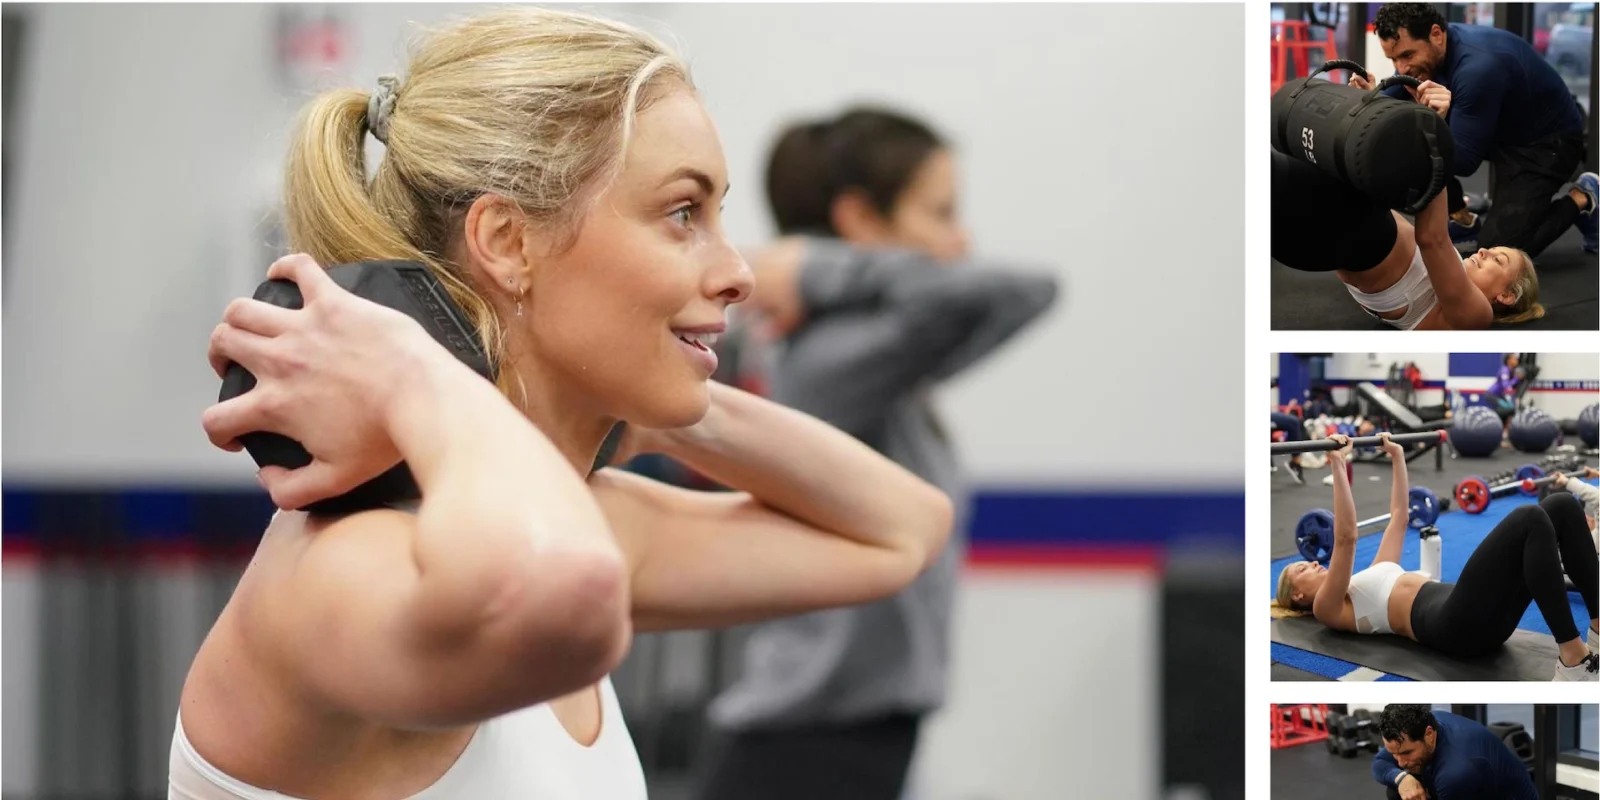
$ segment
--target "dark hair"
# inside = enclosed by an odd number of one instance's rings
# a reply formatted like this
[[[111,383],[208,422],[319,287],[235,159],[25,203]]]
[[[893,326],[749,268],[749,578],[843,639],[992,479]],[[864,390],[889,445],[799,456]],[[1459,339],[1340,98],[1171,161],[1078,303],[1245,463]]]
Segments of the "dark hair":
[[[781,133],[769,156],[766,174],[766,192],[779,234],[832,234],[831,215],[832,193],[823,167],[826,157],[826,139],[830,122],[811,122],[792,125]]]
[[[1430,727],[1437,731],[1439,727],[1429,705],[1415,705],[1393,704],[1385,707],[1378,724],[1380,734],[1385,741],[1401,741],[1403,736],[1419,742],[1425,739],[1426,730]]]
[[[1434,24],[1443,29],[1447,29],[1447,22],[1434,5],[1425,3],[1388,3],[1379,8],[1373,22],[1375,32],[1380,40],[1389,40],[1398,39],[1399,30],[1405,30],[1413,39],[1424,40],[1428,37]]]
[[[929,126],[908,116],[879,108],[857,107],[831,121],[804,123],[791,126],[780,135],[769,158],[766,176],[767,195],[780,234],[821,233],[836,235],[831,218],[832,203],[838,196],[852,190],[862,192],[876,210],[887,215],[926,159],[946,144]]]
[[[1508,353],[1503,355],[1502,362],[1503,365],[1508,365],[1511,358],[1519,356],[1515,353]]]

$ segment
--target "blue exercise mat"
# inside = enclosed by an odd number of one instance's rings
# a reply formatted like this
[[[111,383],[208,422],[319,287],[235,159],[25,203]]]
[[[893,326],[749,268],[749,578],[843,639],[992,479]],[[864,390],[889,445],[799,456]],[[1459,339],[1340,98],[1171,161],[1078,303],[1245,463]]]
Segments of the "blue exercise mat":
[[[1441,515],[1436,524],[1441,536],[1442,582],[1455,582],[1471,555],[1492,530],[1516,507],[1538,503],[1537,499],[1517,493],[1495,498],[1483,513],[1474,515],[1454,509]],[[1382,539],[1381,530],[1361,537],[1357,542],[1354,561],[1357,572],[1369,566],[1376,555]],[[1408,528],[1400,560],[1402,567],[1408,570],[1420,570],[1420,540],[1416,531]],[[1550,631],[1536,604],[1530,603],[1517,627],[1521,629],[1550,635]],[[1589,628],[1589,614],[1580,597],[1569,591],[1568,596],[1574,620],[1581,633]],[[1287,565],[1304,559],[1296,556],[1276,560],[1271,563],[1270,596],[1275,596],[1280,573]]]

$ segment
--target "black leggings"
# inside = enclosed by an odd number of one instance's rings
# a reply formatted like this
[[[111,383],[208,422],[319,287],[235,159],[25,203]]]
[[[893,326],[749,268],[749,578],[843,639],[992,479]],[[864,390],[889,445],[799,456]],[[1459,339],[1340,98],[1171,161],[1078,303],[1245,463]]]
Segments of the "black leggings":
[[[1600,561],[1580,503],[1574,495],[1563,492],[1551,494],[1537,505],[1522,506],[1512,511],[1476,548],[1455,584],[1432,582],[1425,584],[1415,599],[1410,615],[1413,632],[1419,642],[1451,655],[1470,656],[1488,653],[1502,645],[1512,634],[1530,602],[1536,602],[1557,643],[1578,638],[1563,579],[1563,567],[1582,596],[1591,618],[1596,617]]]
[[[1274,411],[1271,415],[1271,419],[1275,428],[1283,432],[1285,441],[1301,441],[1307,439],[1302,420],[1292,415]]]
[[[1317,167],[1273,150],[1272,155],[1271,200],[1271,254],[1273,259],[1297,271],[1324,272],[1339,270],[1358,272],[1368,270],[1380,264],[1394,248],[1398,232],[1392,211]]]
[[[920,716],[897,714],[876,720],[852,724],[813,726],[797,729],[732,734],[712,757],[697,800],[816,800],[898,800],[902,794],[920,728]]]

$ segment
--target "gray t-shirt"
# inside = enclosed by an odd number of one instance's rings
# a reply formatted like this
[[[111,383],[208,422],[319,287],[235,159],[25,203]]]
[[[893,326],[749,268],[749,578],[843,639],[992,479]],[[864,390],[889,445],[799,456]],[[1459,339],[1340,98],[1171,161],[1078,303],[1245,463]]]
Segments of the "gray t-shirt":
[[[941,265],[908,250],[858,249],[835,240],[809,240],[800,280],[806,321],[777,352],[771,367],[772,399],[839,427],[946,492],[956,506],[956,532],[965,530],[967,495],[957,458],[927,397],[930,386],[980,361],[1051,306],[1058,293],[1053,276],[977,264]],[[890,713],[924,714],[940,707],[945,699],[951,608],[965,543],[958,535],[937,561],[901,593],[871,604],[828,610],[762,623],[748,628],[739,680],[714,700],[709,713],[714,724],[727,730],[815,722],[851,722]]]

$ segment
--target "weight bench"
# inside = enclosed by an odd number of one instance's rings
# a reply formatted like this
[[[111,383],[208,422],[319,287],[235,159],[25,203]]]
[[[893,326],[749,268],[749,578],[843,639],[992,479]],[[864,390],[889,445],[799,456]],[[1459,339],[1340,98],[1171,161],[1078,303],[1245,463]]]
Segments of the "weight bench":
[[[1453,422],[1449,418],[1425,422],[1412,410],[1388,395],[1371,382],[1358,382],[1355,387],[1357,394],[1377,408],[1387,418],[1392,428],[1403,429],[1395,432],[1430,432],[1449,428]],[[1405,461],[1409,464],[1415,458],[1431,451],[1435,454],[1436,471],[1443,471],[1443,451],[1440,447],[1441,441],[1424,442],[1421,446],[1407,452]]]

